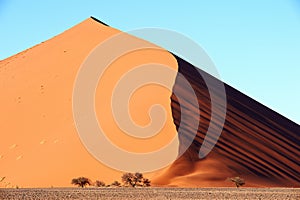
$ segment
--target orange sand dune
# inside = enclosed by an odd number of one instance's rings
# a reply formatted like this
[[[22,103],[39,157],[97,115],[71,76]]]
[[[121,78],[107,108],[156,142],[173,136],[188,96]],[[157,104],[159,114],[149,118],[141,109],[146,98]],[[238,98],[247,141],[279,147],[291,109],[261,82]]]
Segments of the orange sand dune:
[[[226,118],[222,133],[216,145],[210,154],[205,158],[200,160],[198,156],[199,150],[207,131],[208,126],[211,118],[211,100],[204,79],[197,73],[198,69],[181,59],[177,58],[179,70],[193,86],[198,99],[199,107],[201,111],[201,116],[191,114],[194,120],[200,120],[197,134],[192,144],[182,157],[178,158],[161,176],[155,179],[155,184],[192,187],[228,186],[232,185],[226,178],[238,176],[244,178],[248,187],[300,187],[300,126],[231,87],[225,84],[227,96],[227,111]],[[177,127],[180,125],[183,131],[179,133],[180,147],[184,144],[185,138],[190,136],[189,128],[190,124],[186,121],[182,125],[180,122],[180,108],[193,110],[195,106],[187,101],[185,101],[179,105],[176,97],[173,93],[172,98],[172,110],[175,123]],[[178,79],[174,85],[174,89],[183,93],[185,90]],[[221,92],[220,88],[215,88],[211,91],[217,95]],[[218,80],[203,72],[202,73],[208,78],[218,82]],[[193,94],[184,94],[187,99]],[[221,124],[215,119],[214,124]]]
[[[89,54],[99,43],[121,32],[117,30],[102,24],[93,18],[89,18],[81,23],[53,38],[0,62],[0,89],[1,93],[0,108],[0,130],[1,134],[0,147],[0,177],[5,176],[8,186],[33,187],[69,186],[72,178],[85,175],[93,180],[99,179],[109,183],[120,179],[122,172],[114,170],[102,164],[89,154],[79,139],[74,123],[72,109],[72,95],[74,83],[81,64]],[[140,64],[149,63],[156,63],[163,64],[177,71],[177,61],[169,52],[162,50],[153,50],[149,49],[130,53],[121,57],[111,64],[106,76],[99,83],[96,94],[96,101],[97,115],[100,120],[104,121],[103,125],[108,137],[118,146],[128,151],[139,152],[151,151],[159,148],[177,134],[172,119],[170,100],[171,91],[155,86],[148,86],[142,90],[136,92],[129,103],[132,116],[136,123],[142,125],[149,123],[149,117],[147,113],[148,106],[156,103],[162,105],[166,111],[166,123],[164,128],[154,137],[147,141],[135,139],[126,135],[118,129],[112,118],[108,106],[102,103],[110,99],[110,90],[123,73]],[[129,39],[150,45],[146,42],[128,35]],[[177,146],[174,150],[173,158],[176,158]],[[175,77],[169,77],[171,81],[175,82]]]
[[[127,35],[129,43],[140,43],[155,48],[130,52],[113,61],[103,77],[98,83],[95,96],[95,106],[97,119],[109,139],[117,146],[131,152],[143,153],[160,149],[173,137],[179,143],[166,158],[175,157],[189,137],[194,141],[186,152],[167,168],[146,175],[154,180],[152,185],[194,187],[234,186],[226,178],[238,175],[246,180],[246,186],[268,187],[272,186],[293,187],[300,187],[300,162],[299,158],[300,142],[300,126],[294,123],[227,85],[225,87],[227,94],[227,114],[222,134],[212,152],[205,158],[200,160],[198,154],[211,118],[211,100],[204,79],[197,74],[197,69],[188,63],[166,51],[140,39]],[[72,95],[76,78],[82,64],[91,51],[100,43],[121,32],[101,23],[94,18],[90,18],[53,38],[0,62],[0,89],[1,93],[0,108],[0,129],[1,133],[0,148],[0,177],[6,176],[6,186],[37,187],[62,186],[70,186],[70,179],[79,176],[86,176],[93,180],[100,179],[108,183],[119,179],[122,172],[109,168],[95,159],[85,148],[78,135],[72,112]],[[162,120],[161,115],[154,115],[155,119],[151,119],[148,112],[150,107],[156,103],[164,107],[166,122],[158,134],[146,140],[131,137],[118,127],[111,112],[110,103],[114,87],[124,74],[146,63],[154,63],[163,65],[184,75],[191,84],[197,96],[201,116],[196,115],[197,107],[189,101],[191,95],[175,76],[164,77],[173,85],[173,92],[154,84],[142,87],[135,91],[128,103],[131,116],[136,124],[144,126],[157,119]],[[191,138],[190,125],[194,121],[200,121],[196,138]],[[192,114],[182,124],[180,109],[187,109]],[[184,94],[186,101],[180,103],[174,94],[174,90]],[[106,50],[109,53],[127,44],[123,43]],[[212,92],[218,96],[219,88],[214,88]],[[214,121],[215,127],[220,125],[220,121]],[[177,130],[180,125],[182,129],[177,135]],[[208,78],[218,81],[206,73]],[[137,77],[137,82],[144,77]]]

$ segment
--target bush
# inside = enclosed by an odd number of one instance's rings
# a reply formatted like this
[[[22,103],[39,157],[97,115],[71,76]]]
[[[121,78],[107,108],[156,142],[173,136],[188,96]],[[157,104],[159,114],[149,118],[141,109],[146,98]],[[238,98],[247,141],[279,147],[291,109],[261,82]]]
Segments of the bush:
[[[144,179],[143,177],[142,184],[143,187],[147,187],[151,186],[151,181],[149,179],[145,178]]]
[[[89,179],[85,177],[80,177],[72,179],[71,184],[78,185],[78,187],[82,187],[82,188],[86,186],[87,185],[91,185],[91,183],[90,179]]]
[[[245,183],[244,179],[243,179],[239,177],[234,177],[229,179],[231,180],[231,181],[235,183],[236,187],[239,188],[239,187],[244,185]]]
[[[97,187],[105,187],[106,186],[104,182],[102,181],[96,180],[94,185]]]
[[[117,181],[113,181],[115,182],[111,183],[111,186],[120,187],[121,185],[121,183]]]

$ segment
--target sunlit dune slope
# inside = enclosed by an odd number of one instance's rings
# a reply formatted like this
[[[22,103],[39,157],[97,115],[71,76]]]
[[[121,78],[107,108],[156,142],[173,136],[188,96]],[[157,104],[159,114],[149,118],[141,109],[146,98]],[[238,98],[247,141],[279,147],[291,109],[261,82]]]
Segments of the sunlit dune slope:
[[[72,95],[75,79],[82,63],[93,49],[99,44],[120,31],[105,25],[93,18],[89,18],[59,35],[0,62],[0,89],[1,93],[0,106],[0,132],[1,136],[0,145],[0,177],[6,176],[5,183],[1,183],[0,187],[36,187],[69,186],[72,178],[80,176],[85,176],[93,180],[100,179],[109,184],[115,180],[120,181],[121,172],[107,167],[95,159],[85,148],[81,142],[75,127],[72,110]],[[153,151],[160,147],[171,138],[176,136],[176,130],[173,123],[170,102],[171,91],[155,86],[148,86],[136,92],[129,102],[131,115],[137,124],[143,125],[148,124],[150,120],[147,112],[149,105],[158,104],[162,105],[166,112],[166,123],[162,130],[150,141],[139,140],[125,135],[114,123],[110,112],[109,105],[102,104],[110,98],[109,91],[124,72],[128,71],[139,65],[147,63],[158,63],[170,67],[177,72],[177,63],[175,58],[168,52],[161,49],[147,49],[129,53],[114,61],[104,77],[98,85],[95,97],[96,101],[95,105],[98,119],[105,121],[103,126],[108,136],[115,144],[128,151],[138,152]],[[149,43],[128,35],[131,40],[149,45]],[[175,76],[169,78],[175,82]],[[175,158],[177,149],[173,149]],[[113,48],[106,51],[114,51]],[[151,178],[151,173],[147,176]]]

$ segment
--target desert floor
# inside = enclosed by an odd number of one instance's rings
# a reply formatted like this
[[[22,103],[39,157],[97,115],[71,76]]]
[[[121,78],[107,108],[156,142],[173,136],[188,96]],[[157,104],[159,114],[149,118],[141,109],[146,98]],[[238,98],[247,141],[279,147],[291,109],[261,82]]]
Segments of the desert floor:
[[[282,188],[239,188],[241,189],[233,188],[82,188],[35,188],[31,189],[0,189],[0,199],[43,199],[47,200],[54,199],[126,199],[177,199],[270,199],[274,200],[293,199],[300,199],[300,189]]]

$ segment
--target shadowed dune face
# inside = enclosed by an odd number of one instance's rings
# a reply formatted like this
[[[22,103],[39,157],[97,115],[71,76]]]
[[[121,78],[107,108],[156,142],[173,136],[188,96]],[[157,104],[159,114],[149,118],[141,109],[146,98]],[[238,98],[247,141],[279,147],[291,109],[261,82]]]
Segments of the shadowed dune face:
[[[79,137],[74,123],[72,107],[72,96],[75,79],[82,63],[93,49],[100,43],[110,37],[120,33],[120,31],[104,25],[90,18],[51,39],[4,60],[0,61],[0,89],[1,93],[0,108],[0,129],[1,133],[0,148],[0,177],[5,176],[8,188],[16,185],[23,187],[70,186],[71,178],[85,176],[93,180],[100,179],[109,183],[120,179],[122,172],[111,169],[98,161],[86,150]],[[98,119],[101,122],[107,136],[114,144],[128,151],[139,152],[152,151],[160,148],[167,141],[176,136],[176,130],[173,123],[170,102],[171,91],[156,85],[147,85],[134,92],[129,102],[130,113],[135,123],[142,126],[147,125],[150,121],[148,110],[152,104],[160,104],[165,111],[165,125],[155,136],[145,143],[145,140],[133,138],[125,135],[123,131],[117,128],[112,116],[108,102],[111,95],[111,91],[117,82],[124,73],[139,65],[153,63],[164,65],[177,72],[177,61],[169,52],[157,48],[142,50],[126,54],[114,61],[106,72],[107,73],[99,82],[95,96],[95,106]],[[149,45],[151,44],[128,35],[128,39]],[[174,84],[176,75],[168,78],[170,83]],[[178,146],[174,148],[173,157],[176,158]],[[152,174],[145,175],[151,179]],[[108,52],[114,50],[108,48]],[[5,186],[1,183],[0,187]]]
[[[229,177],[239,176],[245,178],[246,182],[246,186],[260,186],[300,187],[300,126],[287,119],[250,98],[231,87],[226,84],[227,106],[227,114],[222,133],[216,145],[211,153],[205,158],[200,160],[198,156],[199,150],[207,131],[211,116],[211,100],[205,83],[202,77],[198,75],[197,69],[188,63],[178,57],[179,72],[183,74],[193,86],[197,95],[201,116],[193,115],[193,120],[200,120],[197,136],[194,139],[193,143],[183,156],[178,159],[162,176],[156,179],[154,183],[184,186],[230,186],[230,182],[226,180]],[[178,133],[181,147],[185,142],[186,138],[190,137],[189,124],[187,121],[181,122],[181,117],[180,108],[193,110],[195,106],[186,101],[180,104],[173,93],[171,103],[174,122],[177,128],[180,126],[183,131]],[[183,92],[187,91],[177,79],[173,90],[178,92]],[[220,92],[219,88],[214,88],[213,91],[217,96]],[[221,123],[217,120],[213,122],[216,126]],[[187,99],[193,94],[185,94]],[[209,74],[205,75],[213,79]]]

